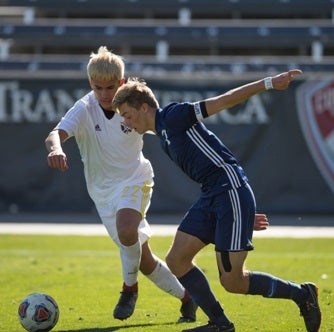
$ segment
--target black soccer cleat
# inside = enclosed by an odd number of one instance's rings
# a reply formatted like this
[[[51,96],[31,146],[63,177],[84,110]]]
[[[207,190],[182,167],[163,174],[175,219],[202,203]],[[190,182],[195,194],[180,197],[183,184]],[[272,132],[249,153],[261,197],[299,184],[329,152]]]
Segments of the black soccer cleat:
[[[196,320],[196,311],[198,307],[198,305],[190,298],[188,301],[183,303],[180,309],[181,315],[181,316],[178,321],[178,323],[191,322],[195,322]]]
[[[315,284],[311,283],[304,283],[300,286],[305,289],[309,292],[309,296],[303,304],[299,305],[300,311],[300,315],[303,316],[306,328],[308,332],[318,332],[321,322],[321,312],[319,307],[318,298],[318,289]]]
[[[130,291],[122,291],[118,302],[114,310],[113,315],[115,319],[123,320],[128,318],[133,314],[138,296],[138,292]]]
[[[218,325],[214,323],[210,322],[209,321],[207,325],[205,325],[196,327],[182,330],[182,332],[235,332],[235,328],[233,323],[231,323],[228,325]]]

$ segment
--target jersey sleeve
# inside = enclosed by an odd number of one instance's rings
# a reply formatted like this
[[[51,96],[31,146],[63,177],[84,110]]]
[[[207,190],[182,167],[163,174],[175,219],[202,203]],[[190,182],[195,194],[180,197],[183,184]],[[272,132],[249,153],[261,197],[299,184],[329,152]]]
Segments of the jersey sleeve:
[[[185,103],[175,103],[168,105],[165,109],[165,118],[167,125],[175,129],[181,130],[185,130],[189,128],[198,122],[202,121],[206,117],[208,116],[205,105],[204,100],[199,102],[191,103],[183,102]]]
[[[81,124],[83,123],[85,115],[84,109],[84,105],[79,100],[78,102],[74,104],[72,108],[68,110],[68,111],[62,118],[55,128],[56,129],[60,129],[66,131],[69,137],[76,136],[77,136]]]

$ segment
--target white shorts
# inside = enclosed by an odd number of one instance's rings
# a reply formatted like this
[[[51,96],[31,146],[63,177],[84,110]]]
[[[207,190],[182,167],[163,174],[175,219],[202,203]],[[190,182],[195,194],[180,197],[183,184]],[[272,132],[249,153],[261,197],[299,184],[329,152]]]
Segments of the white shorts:
[[[138,228],[139,239],[141,243],[146,242],[152,235],[152,231],[146,219],[146,214],[150,205],[153,188],[153,181],[147,181],[139,183],[127,183],[120,187],[109,197],[109,204],[96,205],[97,210],[102,221],[110,236],[119,247],[120,245],[116,225],[116,214],[118,210],[125,208],[133,209],[141,213],[142,219]]]

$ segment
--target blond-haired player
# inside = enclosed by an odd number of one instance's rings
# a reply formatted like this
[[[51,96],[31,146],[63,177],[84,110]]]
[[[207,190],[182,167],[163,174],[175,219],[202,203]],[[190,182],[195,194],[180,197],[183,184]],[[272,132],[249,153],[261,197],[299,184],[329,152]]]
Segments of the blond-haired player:
[[[152,253],[148,241],[152,233],[149,225],[145,217],[150,204],[153,185],[153,171],[150,163],[143,155],[142,150],[143,144],[142,135],[130,130],[122,122],[121,116],[112,110],[112,100],[117,90],[124,82],[124,62],[122,58],[108,50],[105,46],[101,46],[96,53],[91,53],[87,68],[88,79],[92,90],[76,102],[47,137],[45,142],[48,153],[48,166],[65,172],[69,167],[66,154],[62,148],[62,144],[70,137],[74,137],[79,148],[84,168],[84,172],[88,193],[94,202],[99,215],[110,236],[119,248],[124,283],[119,301],[113,312],[114,318],[122,320],[128,318],[133,314],[138,294],[138,274],[139,270],[161,289],[181,300],[181,317],[179,321],[195,321],[197,305],[193,302],[188,293],[170,271],[165,263]]]

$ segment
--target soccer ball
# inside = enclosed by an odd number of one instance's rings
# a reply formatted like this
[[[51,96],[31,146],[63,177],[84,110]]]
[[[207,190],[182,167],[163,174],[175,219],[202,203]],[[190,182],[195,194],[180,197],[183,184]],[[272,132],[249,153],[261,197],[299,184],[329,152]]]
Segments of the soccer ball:
[[[46,332],[51,330],[56,324],[58,320],[59,316],[59,310],[58,305],[54,299],[50,295],[43,293],[32,293],[22,300],[18,308],[18,317],[21,324],[27,331],[32,332]]]

